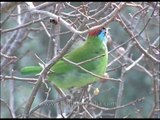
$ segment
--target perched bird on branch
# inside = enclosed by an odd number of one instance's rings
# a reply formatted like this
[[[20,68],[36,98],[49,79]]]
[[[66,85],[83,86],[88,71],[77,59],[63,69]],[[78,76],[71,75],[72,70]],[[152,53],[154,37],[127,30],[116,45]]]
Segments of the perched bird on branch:
[[[82,87],[91,83],[95,82],[98,78],[91,74],[95,74],[99,76],[103,76],[105,73],[108,60],[108,52],[106,44],[108,40],[107,36],[108,30],[108,28],[99,28],[94,30],[93,30],[88,33],[87,39],[83,45],[76,49],[68,53],[60,60],[54,65],[51,68],[48,73],[47,78],[47,79],[58,87],[62,89],[68,89],[74,87]],[[21,73],[24,74],[37,74],[41,72],[43,68],[44,67],[38,66],[28,66],[21,69]]]

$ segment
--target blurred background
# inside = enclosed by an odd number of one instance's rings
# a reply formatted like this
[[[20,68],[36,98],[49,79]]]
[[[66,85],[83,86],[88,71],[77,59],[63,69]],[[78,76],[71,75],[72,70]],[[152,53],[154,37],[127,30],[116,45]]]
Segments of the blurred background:
[[[92,116],[87,115],[86,111],[83,110],[74,115],[70,117],[78,117],[111,118],[160,118],[160,106],[159,108],[160,100],[160,83],[159,76],[160,46],[159,42],[160,36],[160,20],[159,22],[160,14],[160,3],[156,2],[129,2],[125,3],[117,2],[42,2],[29,2],[33,4],[30,4],[23,2],[1,2],[1,82],[1,118],[21,117],[28,99],[30,96],[36,82],[32,78],[38,78],[35,76],[25,76],[21,75],[20,70],[22,67],[30,65],[38,65],[39,60],[35,56],[35,54],[46,63],[54,56],[57,55],[71,38],[74,33],[59,21],[51,20],[50,17],[45,14],[39,14],[29,9],[32,5],[42,11],[47,11],[60,17],[78,30],[81,25],[81,31],[84,31],[90,28],[104,23],[112,17],[113,19],[108,22],[107,27],[111,28],[108,35],[110,39],[107,44],[109,52],[109,60],[107,70],[106,72],[110,78],[120,79],[124,82],[107,81],[103,83],[98,82],[93,84],[88,94],[92,96],[90,102],[100,107],[87,107],[91,115]],[[34,112],[34,113],[31,117],[57,117],[57,112],[56,105],[44,105]],[[44,84],[42,84],[38,91],[32,106],[32,108],[38,105],[45,100],[48,92],[48,90]],[[76,42],[74,43],[69,51],[78,47],[85,41],[87,34],[78,35]],[[52,88],[47,99],[56,99],[57,91],[49,84],[47,85]],[[94,92],[97,87],[99,89],[99,93],[95,96]],[[23,78],[31,78],[26,80]],[[122,106],[119,109],[118,106]],[[119,10],[115,12],[118,8]]]

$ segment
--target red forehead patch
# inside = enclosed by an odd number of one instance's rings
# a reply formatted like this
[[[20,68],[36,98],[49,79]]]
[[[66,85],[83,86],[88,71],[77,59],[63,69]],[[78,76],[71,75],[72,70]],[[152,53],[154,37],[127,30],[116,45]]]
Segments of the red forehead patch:
[[[93,30],[88,33],[90,37],[91,36],[97,36],[99,33],[101,29],[100,27],[99,29],[97,29]]]

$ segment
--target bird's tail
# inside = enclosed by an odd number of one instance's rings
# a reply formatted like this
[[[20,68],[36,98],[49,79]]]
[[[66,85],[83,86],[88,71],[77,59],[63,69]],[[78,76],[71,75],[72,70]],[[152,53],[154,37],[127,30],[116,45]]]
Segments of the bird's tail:
[[[30,74],[34,75],[40,73],[42,71],[42,67],[40,66],[27,66],[23,68],[20,70],[20,71],[22,75],[30,75]]]

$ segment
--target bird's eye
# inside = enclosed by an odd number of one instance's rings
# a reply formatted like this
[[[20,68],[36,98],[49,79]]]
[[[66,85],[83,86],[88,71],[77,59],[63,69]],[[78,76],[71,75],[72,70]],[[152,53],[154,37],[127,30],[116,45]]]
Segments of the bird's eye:
[[[106,28],[104,27],[101,29],[106,30]]]
[[[106,35],[106,28],[103,27],[101,30],[102,32],[103,30]]]

